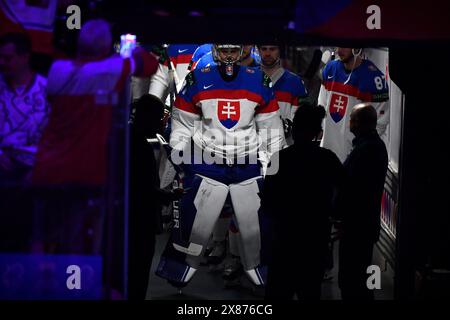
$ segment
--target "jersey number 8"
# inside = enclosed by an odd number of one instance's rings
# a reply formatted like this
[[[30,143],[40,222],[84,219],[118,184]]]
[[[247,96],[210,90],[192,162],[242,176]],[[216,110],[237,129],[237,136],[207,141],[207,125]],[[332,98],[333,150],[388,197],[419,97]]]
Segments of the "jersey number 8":
[[[386,87],[386,81],[383,81],[381,77],[379,76],[378,76],[374,78],[374,80],[377,90],[381,90]],[[384,79],[385,79],[384,75],[383,78]],[[383,84],[384,82],[384,86]]]

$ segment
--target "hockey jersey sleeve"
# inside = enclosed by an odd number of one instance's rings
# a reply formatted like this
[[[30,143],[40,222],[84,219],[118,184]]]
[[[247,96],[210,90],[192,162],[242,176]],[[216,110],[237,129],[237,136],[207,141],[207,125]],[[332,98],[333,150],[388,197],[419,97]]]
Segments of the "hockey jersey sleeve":
[[[167,67],[161,64],[159,64],[158,68],[155,74],[150,78],[149,94],[153,95],[159,98],[163,101],[165,101],[169,93],[170,81],[169,73]]]
[[[326,90],[324,83],[325,80],[323,79],[327,79],[328,69],[329,71],[329,65],[327,65],[323,68],[322,73],[322,82],[319,93],[318,101],[318,105],[321,105],[326,108],[328,107],[327,104],[328,94],[329,94],[328,90]]]
[[[309,100],[309,96],[306,88],[302,79],[298,77],[298,82],[296,85],[294,93],[294,97],[292,103],[290,118],[288,118],[292,121],[293,121],[295,114],[295,113],[298,109],[298,107]]]
[[[318,99],[318,104],[324,107],[327,114],[328,112],[328,105],[327,101],[328,101],[329,92],[325,87],[323,78],[324,79],[326,79],[327,67],[326,65],[322,71],[322,82],[320,88]],[[325,117],[322,122],[322,127],[325,127],[325,122],[326,117]]]
[[[378,116],[377,125],[377,131],[381,137],[386,131],[387,126],[389,122],[390,116],[389,94],[389,90],[386,79],[383,73],[370,62],[368,62],[368,79],[369,80],[365,81],[367,87],[362,89],[366,92],[366,98],[362,99],[364,101],[370,102],[377,112]]]
[[[263,78],[262,99],[261,103],[257,108],[255,114],[255,120],[258,134],[261,140],[260,152],[259,156],[261,161],[267,164],[271,156],[276,152],[283,148],[286,145],[282,121],[279,115],[279,107],[275,97],[269,77],[265,73]]]
[[[176,99],[172,115],[172,132],[170,138],[170,144],[174,149],[183,150],[189,145],[194,132],[195,122],[201,120],[201,110],[194,104],[193,99],[196,89],[194,72],[190,72],[186,77],[184,85]]]

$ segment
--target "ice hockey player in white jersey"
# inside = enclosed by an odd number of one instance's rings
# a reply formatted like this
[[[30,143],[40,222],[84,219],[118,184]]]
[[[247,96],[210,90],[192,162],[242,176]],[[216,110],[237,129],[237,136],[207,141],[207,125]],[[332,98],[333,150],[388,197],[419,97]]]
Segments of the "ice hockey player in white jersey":
[[[370,60],[362,59],[362,49],[344,48],[338,48],[337,53],[340,59],[330,61],[324,68],[322,72],[322,84],[319,96],[319,104],[325,106],[327,112],[324,125],[323,137],[321,142],[321,146],[329,149],[336,153],[340,160],[344,162],[351,149],[354,136],[350,131],[349,126],[349,120],[352,109],[356,104],[363,102],[370,102],[375,108],[378,115],[377,130],[380,136],[384,134],[389,121],[389,92],[387,82],[384,75]]]
[[[183,184],[188,193],[180,200],[180,213],[175,219],[175,224],[169,241],[159,263],[156,274],[178,287],[182,287],[188,283],[197,269],[217,219],[228,196],[230,197],[237,223],[241,234],[242,260],[246,273],[255,285],[263,285],[265,280],[265,268],[260,265],[259,188],[261,184],[263,172],[270,155],[280,149],[285,143],[281,121],[278,114],[279,108],[274,96],[269,77],[256,69],[238,65],[242,51],[242,45],[224,45],[218,44],[213,46],[213,53],[217,62],[217,66],[196,69],[187,76],[185,84],[176,101],[173,113],[170,144],[173,148],[172,161],[181,163],[186,173]]]
[[[194,53],[199,45],[193,44],[171,44],[169,45],[155,46],[153,49],[160,58],[159,61],[160,63],[157,72],[151,77],[148,91],[151,95],[155,96],[165,103],[167,107],[165,111],[165,126],[164,135],[167,140],[171,132],[170,123],[170,115],[176,96],[180,89],[189,70],[188,69]],[[170,189],[176,176],[175,170],[170,163],[164,156],[165,154],[161,153],[162,157],[159,160],[159,167],[160,187],[164,189]],[[168,206],[164,206],[162,214],[164,223],[168,225],[172,215],[172,205]]]

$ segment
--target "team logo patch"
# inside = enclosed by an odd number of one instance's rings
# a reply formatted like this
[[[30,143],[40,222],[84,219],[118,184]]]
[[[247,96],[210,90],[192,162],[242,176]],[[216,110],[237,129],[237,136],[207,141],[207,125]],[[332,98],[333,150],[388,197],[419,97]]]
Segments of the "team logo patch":
[[[203,68],[202,67],[201,72],[207,73],[205,72],[210,72],[210,68],[211,67],[207,66]]]
[[[240,116],[240,102],[238,101],[231,101],[219,100],[218,103],[218,118],[222,125],[229,129],[233,127],[238,123]]]
[[[346,109],[348,104],[348,97],[346,96],[341,95],[333,93],[331,97],[329,112],[330,111],[331,118],[337,123],[345,116]]]
[[[246,68],[246,72],[249,73],[254,74],[255,72],[255,70],[250,68]]]

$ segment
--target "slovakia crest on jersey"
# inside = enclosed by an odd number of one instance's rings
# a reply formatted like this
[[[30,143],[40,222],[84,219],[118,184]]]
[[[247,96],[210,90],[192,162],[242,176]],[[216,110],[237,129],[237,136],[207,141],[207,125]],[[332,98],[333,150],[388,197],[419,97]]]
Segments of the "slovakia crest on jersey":
[[[227,129],[231,129],[233,127],[238,123],[240,116],[240,103],[239,101],[235,101],[219,100],[218,103],[218,118],[222,125],[226,127]]]
[[[348,103],[348,97],[343,95],[332,93],[329,110],[332,119],[337,123],[345,116],[346,110]]]

